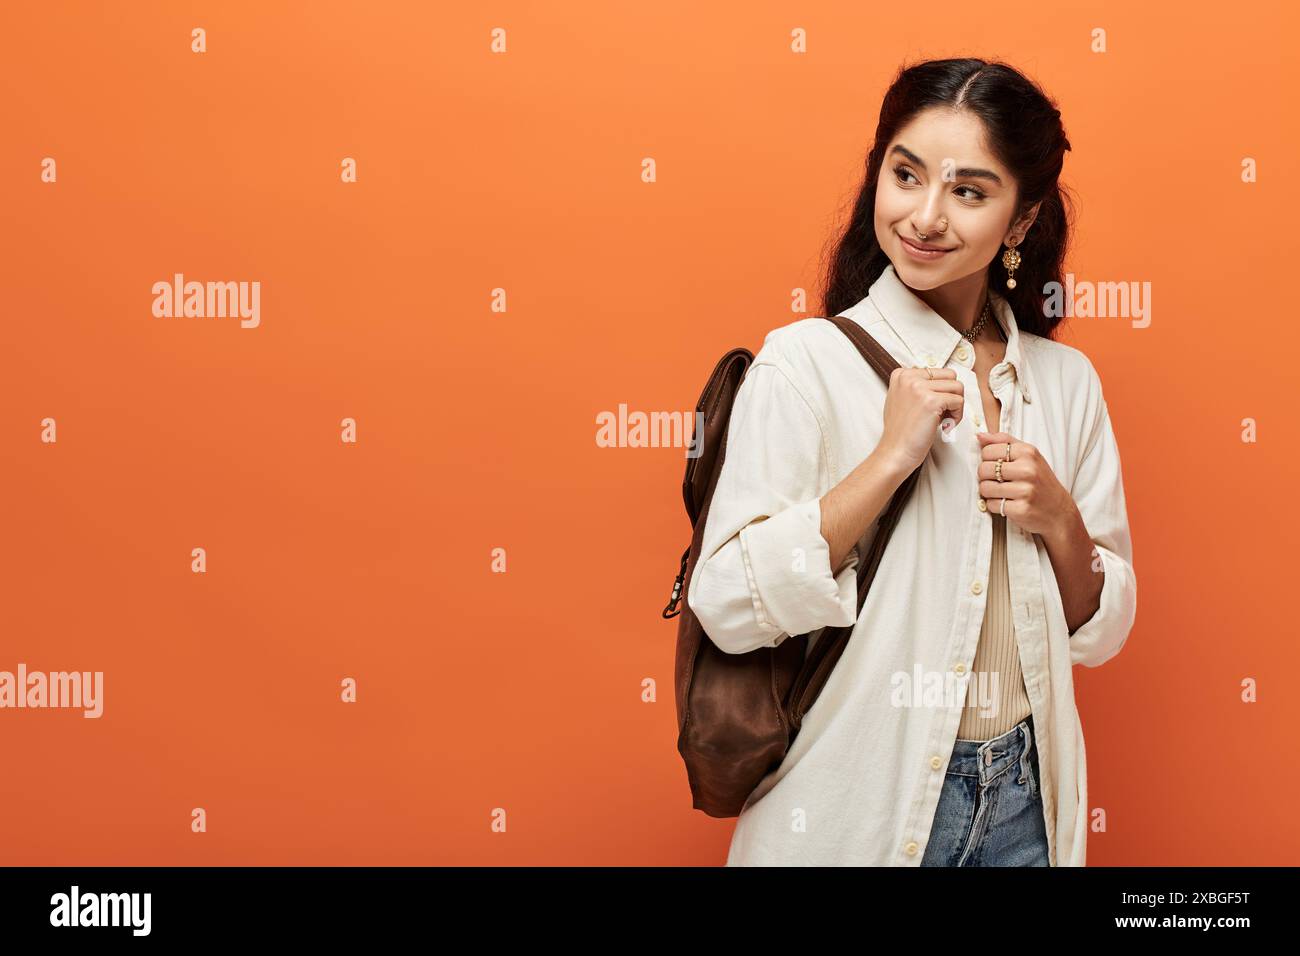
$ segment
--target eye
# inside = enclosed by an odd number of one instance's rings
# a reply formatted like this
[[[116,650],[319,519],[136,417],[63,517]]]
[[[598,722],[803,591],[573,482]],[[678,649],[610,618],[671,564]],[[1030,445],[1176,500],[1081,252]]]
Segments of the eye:
[[[973,186],[960,186],[957,191],[967,191],[971,194],[968,198],[972,200],[979,201],[988,198],[984,192]]]
[[[900,164],[894,167],[894,171],[897,178],[901,181],[906,182],[903,179],[904,176],[912,176],[914,175],[908,167]]]

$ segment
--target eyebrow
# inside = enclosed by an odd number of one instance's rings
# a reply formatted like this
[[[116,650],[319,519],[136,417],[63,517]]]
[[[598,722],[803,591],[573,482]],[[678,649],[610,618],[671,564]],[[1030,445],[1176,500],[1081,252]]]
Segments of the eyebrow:
[[[992,171],[976,168],[958,168],[954,174],[956,178],[972,178],[989,180],[999,186],[1003,185],[1002,180]],[[903,146],[896,144],[890,153],[900,153],[911,162],[923,169],[927,169],[926,165],[922,159]]]

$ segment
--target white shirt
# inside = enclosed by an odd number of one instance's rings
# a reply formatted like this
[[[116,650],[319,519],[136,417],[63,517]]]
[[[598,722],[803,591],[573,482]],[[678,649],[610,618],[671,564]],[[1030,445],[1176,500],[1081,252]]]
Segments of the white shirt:
[[[977,468],[982,455],[974,432],[986,430],[971,344],[903,284],[890,264],[861,301],[841,314],[860,324],[903,366],[953,367],[965,391],[964,417],[946,441],[938,433],[884,555],[860,616],[856,615],[856,569],[877,531],[874,523],[837,576],[831,576],[828,545],[820,532],[820,498],[868,455],[881,440],[886,385],[842,332],[824,318],[801,319],[769,332],[737,392],[723,462],[686,599],[712,641],[729,654],[777,645],[787,636],[856,623],[852,637],[784,759],[752,792],[737,821],[726,865],[920,865],[957,733],[984,615],[992,545],[992,513],[979,507]],[[1032,712],[1051,865],[1084,866],[1088,817],[1085,746],[1074,697],[1072,665],[1099,666],[1121,651],[1135,618],[1136,586],[1119,455],[1099,377],[1084,352],[1019,329],[1005,300],[994,291],[994,314],[1007,336],[1005,358],[989,372],[989,385],[1002,407],[999,429],[1037,447],[1080,509],[1105,577],[1098,611],[1070,636],[1055,575],[1042,539],[1007,520],[1008,573],[1017,643]],[[903,707],[901,693],[919,677],[922,688],[954,684],[961,691]]]

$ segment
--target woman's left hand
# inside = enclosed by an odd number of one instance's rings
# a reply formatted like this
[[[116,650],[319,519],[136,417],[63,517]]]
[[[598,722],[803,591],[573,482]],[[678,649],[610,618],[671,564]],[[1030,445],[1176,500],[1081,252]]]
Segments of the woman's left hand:
[[[1036,447],[1004,432],[976,432],[981,448],[981,460],[978,466],[979,492],[991,514],[1002,514],[1028,532],[1050,537],[1067,528],[1078,513],[1076,504]],[[994,478],[998,458],[1010,458],[1001,467],[1002,483]],[[1012,445],[1008,456],[1007,442]]]

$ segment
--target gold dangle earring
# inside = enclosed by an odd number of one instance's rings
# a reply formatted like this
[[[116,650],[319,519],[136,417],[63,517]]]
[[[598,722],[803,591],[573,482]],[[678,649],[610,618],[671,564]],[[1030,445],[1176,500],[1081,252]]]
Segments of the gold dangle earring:
[[[1002,257],[1002,263],[1008,271],[1006,286],[1010,289],[1014,289],[1016,285],[1013,273],[1020,263],[1021,259],[1021,255],[1012,244],[1004,253]]]

